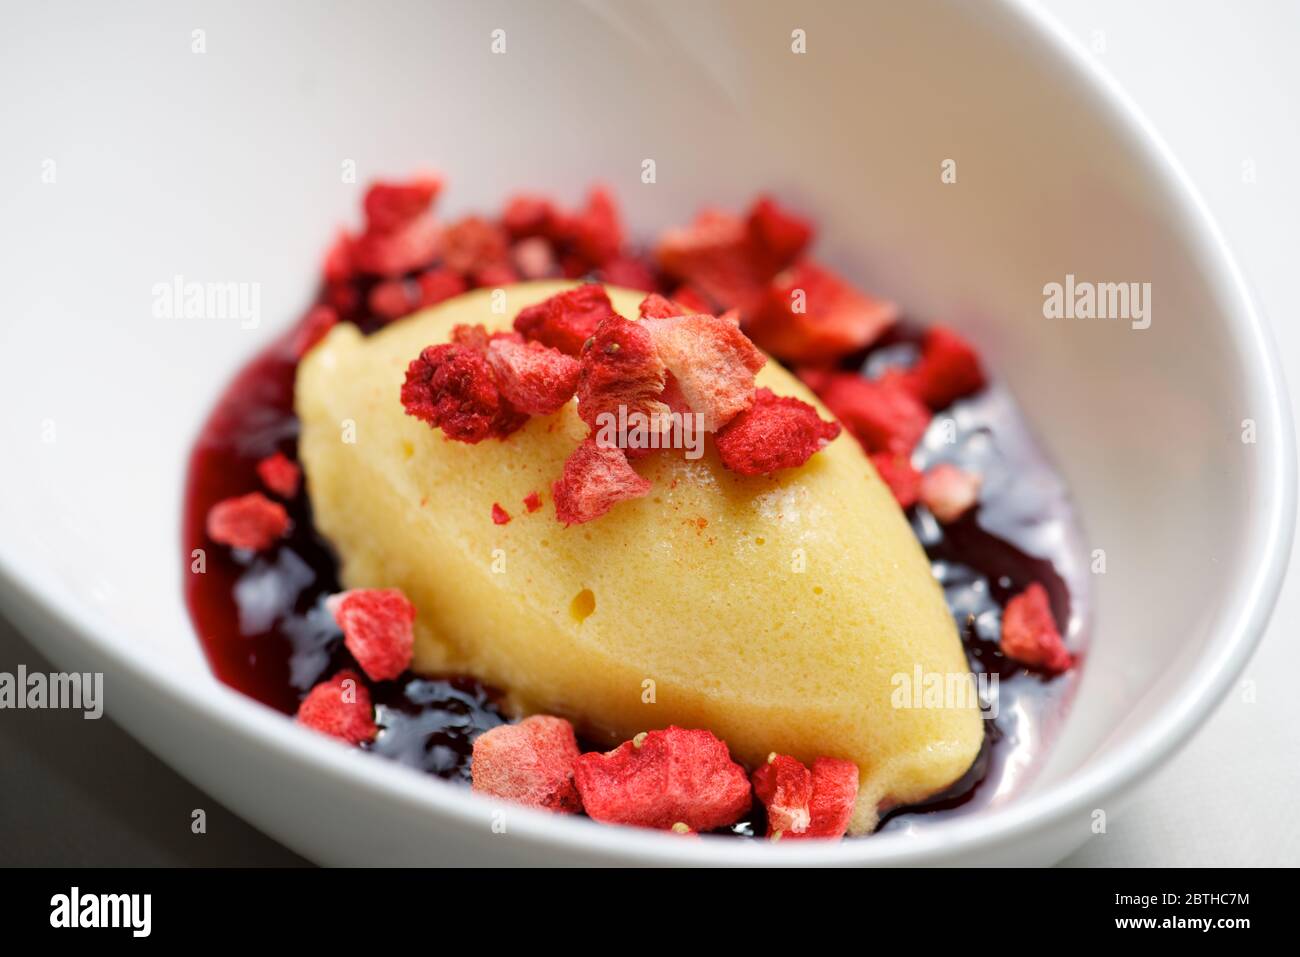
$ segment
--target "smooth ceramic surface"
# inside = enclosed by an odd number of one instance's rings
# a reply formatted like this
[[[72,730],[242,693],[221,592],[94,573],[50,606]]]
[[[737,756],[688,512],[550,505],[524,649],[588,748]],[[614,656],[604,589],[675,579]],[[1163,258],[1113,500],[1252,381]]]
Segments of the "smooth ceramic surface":
[[[929,1],[905,4],[663,4],[643,8],[491,4],[342,9],[329,18],[309,4],[223,7],[195,15],[163,5],[126,14],[86,7],[70,32],[66,16],[31,8],[20,16],[25,42],[3,61],[0,120],[21,148],[3,156],[9,281],[0,292],[3,482],[0,510],[0,593],[6,609],[61,667],[106,671],[109,713],[188,777],[288,846],[324,863],[1028,863],[1054,861],[1087,838],[1094,808],[1107,809],[1190,734],[1240,671],[1263,627],[1283,573],[1295,511],[1293,433],[1267,335],[1220,236],[1168,154],[1121,94],[1030,8]],[[528,185],[573,197],[593,178],[609,181],[638,231],[648,233],[709,201],[734,205],[769,187],[822,222],[821,254],[855,278],[969,332],[1019,398],[1071,484],[1093,547],[1105,550],[1107,573],[1094,577],[1094,638],[1079,694],[1049,761],[1017,799],[918,836],[892,834],[828,847],[678,840],[505,808],[506,833],[492,826],[499,805],[310,735],[211,679],[180,600],[179,512],[185,456],[202,417],[234,368],[293,318],[309,297],[324,236],[354,215],[361,186],[340,181],[349,160],[359,179],[434,165],[449,176],[448,212],[495,205],[507,190]],[[1044,319],[1042,286],[1066,277],[1153,284],[1153,324],[1143,331],[1118,321]],[[202,282],[260,283],[261,322],[157,318],[154,287],[179,275]],[[807,30],[808,54],[789,52],[793,28]],[[958,183],[942,184],[939,164],[956,159]],[[658,183],[640,183],[644,158],[657,161]],[[491,54],[492,30],[506,30],[507,53]],[[1267,440],[1242,443],[1244,418]],[[202,29],[207,52],[192,53],[193,30]]]

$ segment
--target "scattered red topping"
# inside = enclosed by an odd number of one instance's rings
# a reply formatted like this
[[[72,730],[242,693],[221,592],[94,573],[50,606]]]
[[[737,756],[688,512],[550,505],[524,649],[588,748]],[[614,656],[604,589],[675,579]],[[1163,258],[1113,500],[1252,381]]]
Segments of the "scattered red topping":
[[[524,280],[536,280],[553,275],[557,267],[553,248],[549,240],[541,236],[534,236],[518,240],[512,251],[514,266]]]
[[[575,782],[587,814],[597,821],[669,830],[679,823],[694,831],[707,831],[734,823],[749,809],[751,801],[749,782],[743,768],[731,760],[726,744],[706,730],[688,730],[673,726],[663,730],[644,733],[604,754],[593,752],[579,756],[574,766]]]
[[[1021,593],[1010,599],[1004,609],[1002,620],[1001,649],[1008,657],[1049,674],[1058,674],[1072,666],[1072,657],[1065,647],[1051,610],[1046,590],[1040,583],[1033,583]]]
[[[301,468],[280,451],[257,462],[256,471],[261,481],[269,490],[284,499],[293,499],[297,494],[301,478]]]
[[[760,346],[783,360],[802,363],[834,358],[867,346],[895,322],[899,311],[895,304],[870,297],[856,290],[833,272],[805,259],[776,277],[767,290],[761,306],[748,313],[747,332]]]
[[[441,177],[435,174],[424,174],[404,183],[376,182],[369,187],[364,199],[364,207],[368,227],[372,232],[391,233],[399,230],[427,210],[440,192],[443,184]]]
[[[526,338],[537,341],[575,357],[580,355],[583,345],[593,334],[601,321],[616,314],[602,285],[589,283],[551,297],[521,311],[514,321],[514,328]]]
[[[734,418],[717,433],[716,443],[723,465],[738,474],[749,475],[769,474],[778,470],[799,467],[840,433],[840,424],[821,420],[813,407],[793,397],[778,397],[767,388],[758,388],[754,395],[754,405]]]
[[[890,452],[879,452],[868,455],[879,476],[891,490],[900,507],[906,509],[916,504],[920,497],[922,475],[911,463],[910,458],[906,455]]]
[[[752,404],[754,393],[754,376],[767,359],[734,323],[723,318],[702,314],[696,315],[644,319],[641,323],[650,334],[661,361],[675,379],[683,397],[691,409],[703,415],[705,430],[716,431]]]
[[[643,496],[649,492],[651,484],[632,469],[623,450],[618,448],[603,448],[590,435],[567,459],[560,479],[551,486],[558,520],[566,525],[581,524],[602,516],[619,502]]]
[[[664,318],[691,314],[691,310],[657,293],[651,293],[639,304],[639,314],[642,319],[649,318]]]
[[[678,287],[671,297],[672,301],[683,307],[679,314],[713,314],[715,310],[713,305],[703,292],[690,285]]]
[[[437,256],[440,238],[439,228],[431,215],[424,214],[411,220],[393,232],[368,231],[355,241],[352,251],[353,262],[359,271],[373,275],[397,278],[407,272],[430,264]]]
[[[347,282],[355,275],[352,250],[353,240],[345,230],[340,230],[325,256],[322,269],[326,282],[332,285]]]
[[[617,256],[622,246],[623,232],[617,208],[611,196],[605,188],[597,186],[589,192],[586,205],[582,210],[569,219],[565,229],[574,245],[576,253],[592,266],[604,266]]]
[[[267,549],[288,531],[290,522],[284,506],[270,500],[258,491],[241,496],[224,499],[213,505],[207,516],[206,527],[209,537],[220,544],[256,551]]]
[[[532,513],[540,509],[542,504],[540,495],[535,491],[530,493],[524,498],[523,502],[528,513]]]
[[[830,410],[869,452],[889,451],[908,456],[924,434],[931,418],[931,412],[907,391],[892,382],[878,382],[865,379],[854,373],[832,373],[806,380]]]
[[[540,236],[549,238],[554,236],[558,215],[555,207],[551,201],[545,197],[526,194],[518,194],[508,198],[502,218],[502,223],[506,230],[516,239]]]
[[[339,320],[336,310],[328,305],[317,305],[307,312],[295,333],[293,340],[293,352],[296,357],[301,358],[323,339]]]
[[[354,589],[330,597],[325,604],[344,633],[344,644],[369,678],[378,681],[395,678],[408,668],[412,659],[416,610],[400,589]]]
[[[921,481],[919,495],[921,500],[940,523],[948,524],[955,521],[977,503],[981,484],[981,477],[974,473],[963,470],[949,463],[941,463],[927,471]]]
[[[421,272],[415,279],[419,289],[419,306],[424,307],[433,305],[460,294],[467,289],[468,285],[462,276],[450,269],[439,267]]]
[[[301,724],[354,745],[372,741],[377,735],[378,729],[373,719],[373,708],[369,692],[356,673],[345,668],[330,679],[314,686],[300,704],[296,718]]]
[[[790,756],[773,754],[752,775],[754,791],[766,808],[768,820],[767,836],[800,835],[807,831],[810,823],[810,805],[812,797],[812,774],[803,764]]]
[[[748,213],[746,224],[748,236],[757,256],[773,274],[791,265],[812,241],[814,230],[809,222],[780,207],[770,197],[761,196]]]
[[[947,327],[937,326],[929,329],[923,338],[921,355],[917,363],[904,374],[903,380],[909,390],[932,409],[937,410],[947,407],[958,399],[982,389],[986,382],[977,353],[961,336]]]
[[[665,230],[654,253],[663,271],[690,285],[696,293],[726,309],[737,307],[747,314],[762,298],[770,273],[755,254],[745,222],[731,214],[714,209],[707,209],[700,212],[689,226]],[[679,290],[673,297],[684,302],[683,293]],[[714,312],[713,308],[706,305],[702,312]]]
[[[517,803],[561,813],[578,813],[581,809],[581,802],[574,781],[574,765],[580,755],[572,725],[566,719],[536,714],[516,724],[499,725],[478,736],[474,741],[471,770],[474,791]]]
[[[641,260],[628,256],[620,256],[607,261],[599,271],[600,278],[605,282],[617,286],[650,292],[656,287],[656,278],[652,269]]]
[[[511,521],[511,517],[507,511],[498,503],[493,502],[491,513],[494,524],[499,525],[505,525]]]
[[[856,805],[859,786],[859,770],[856,764],[850,761],[825,757],[819,757],[814,760],[812,768],[813,791],[810,806],[810,826],[803,836],[808,837],[838,839],[846,833]]]
[[[500,394],[491,366],[480,350],[455,343],[427,347],[409,364],[401,393],[401,401],[407,413],[443,431],[449,438],[473,444],[489,437],[504,438],[524,424],[527,417],[514,409]]]
[[[622,406],[630,417],[633,412],[648,416],[659,415],[668,411],[661,398],[665,383],[665,368],[656,350],[652,335],[643,324],[613,315],[601,321],[582,351],[580,376],[577,387],[579,416],[594,430],[600,427],[599,417],[605,413],[617,416]]]
[[[446,229],[442,238],[442,256],[445,267],[464,276],[475,277],[480,285],[495,285],[504,283],[482,281],[484,274],[495,281],[504,278],[505,283],[513,282],[514,278],[508,235],[502,227],[475,216],[470,216],[456,222]]]
[[[571,399],[578,385],[580,366],[576,359],[538,342],[518,342],[508,338],[495,338],[487,345],[487,357],[501,394],[510,405],[521,412],[533,415],[546,415],[555,412]]]

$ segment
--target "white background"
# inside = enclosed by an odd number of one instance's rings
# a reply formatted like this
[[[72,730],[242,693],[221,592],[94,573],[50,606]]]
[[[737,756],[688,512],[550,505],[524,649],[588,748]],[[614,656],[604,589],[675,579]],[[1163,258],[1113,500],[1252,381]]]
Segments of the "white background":
[[[1257,291],[1293,385],[1300,385],[1300,334],[1293,308],[1300,247],[1300,0],[1043,0],[1043,6],[1059,18],[1125,86],[1165,137],[1202,191]],[[1292,627],[1300,618],[1300,575],[1290,576],[1267,636],[1239,685],[1188,747],[1142,787],[1126,805],[1109,810],[1107,833],[1095,836],[1067,864],[1091,866],[1300,864],[1300,640]],[[5,786],[0,789],[0,864],[292,864],[298,859],[222,810],[147,754],[106,719],[89,725],[73,713],[10,712],[0,724],[0,753],[5,755]],[[0,670],[49,668],[37,653],[0,620]],[[191,835],[188,821],[194,807],[208,811],[208,834]]]

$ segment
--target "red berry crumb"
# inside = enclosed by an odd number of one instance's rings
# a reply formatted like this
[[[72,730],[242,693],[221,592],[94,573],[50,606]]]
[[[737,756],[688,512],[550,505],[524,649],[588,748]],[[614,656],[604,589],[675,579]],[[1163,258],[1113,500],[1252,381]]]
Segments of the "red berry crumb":
[[[367,231],[355,241],[352,252],[354,263],[360,271],[371,275],[397,278],[410,271],[429,265],[437,255],[440,241],[439,227],[431,215],[423,213],[392,232]]]
[[[378,681],[395,678],[409,667],[413,655],[415,608],[400,589],[354,589],[330,597],[325,604],[344,633],[344,644],[369,678]]]
[[[767,834],[774,839],[809,838],[840,838],[846,833],[856,802],[860,772],[853,762],[819,756],[813,763],[811,771],[793,757],[773,754],[753,775],[754,791],[767,808],[769,824]]]
[[[601,321],[616,314],[602,285],[589,283],[558,294],[522,310],[514,320],[514,328],[526,338],[537,341],[575,357],[580,355],[584,342],[592,336]]]
[[[689,315],[691,311],[682,305],[657,293],[651,293],[639,304],[639,314],[642,319],[649,318],[663,318]]]
[[[601,427],[600,416],[606,413],[617,416],[621,406],[629,416],[633,413],[652,416],[669,411],[660,398],[665,386],[665,368],[656,351],[652,337],[643,324],[614,315],[602,320],[581,353],[581,369],[577,387],[579,416],[593,429]]]
[[[747,333],[761,346],[776,357],[792,362],[812,362],[841,356],[870,344],[896,321],[899,311],[895,304],[870,297],[858,291],[830,270],[805,259],[778,275],[767,290],[761,306],[748,314]]]
[[[445,267],[464,276],[498,279],[504,278],[506,282],[512,281],[513,275],[508,236],[503,228],[479,217],[469,216],[447,227],[442,238],[441,251]],[[497,272],[504,267],[510,272],[509,276]],[[483,285],[495,285],[491,282],[479,282]]]
[[[207,515],[206,528],[209,537],[218,543],[238,548],[260,551],[268,548],[288,530],[290,522],[284,506],[270,500],[259,491],[226,499],[213,504]]]
[[[1058,674],[1072,666],[1072,657],[1065,647],[1053,616],[1046,589],[1036,581],[1019,594],[1010,599],[1004,609],[1002,619],[1001,649],[1008,657],[1049,674]]]
[[[810,804],[810,826],[803,836],[822,838],[841,838],[846,832],[856,805],[859,786],[859,768],[853,761],[818,756],[813,762],[812,771],[813,792]]]
[[[577,360],[555,349],[536,342],[521,343],[508,338],[496,338],[488,343],[487,359],[496,377],[498,388],[507,402],[520,411],[532,415],[548,415],[561,408],[573,397],[578,383],[580,366]]]
[[[832,373],[808,381],[828,408],[859,441],[869,453],[887,451],[908,456],[923,436],[931,418],[931,412],[909,392],[893,381],[873,381],[865,379],[855,373]]]
[[[728,469],[743,475],[769,474],[778,470],[799,467],[840,433],[840,424],[821,420],[813,406],[792,397],[778,397],[765,387],[755,391],[753,406],[735,417],[717,433],[716,442],[721,461]]]
[[[651,483],[634,472],[623,449],[603,447],[589,436],[566,460],[561,478],[551,486],[558,520],[566,525],[581,524],[602,516],[619,502],[643,496],[649,492]]]
[[[813,238],[813,229],[810,223],[777,205],[770,197],[761,196],[748,213],[746,227],[757,258],[774,273],[788,267],[806,248]]]
[[[922,477],[921,473],[913,466],[908,456],[892,452],[876,452],[869,456],[880,478],[890,489],[898,503],[904,509],[910,508],[919,500]]]
[[[364,207],[369,231],[392,234],[429,209],[443,186],[441,178],[435,174],[423,174],[403,183],[377,181],[368,188],[364,200]]]
[[[401,394],[401,401],[407,413],[443,431],[449,438],[473,444],[489,437],[504,438],[522,426],[527,417],[512,407],[500,394],[491,366],[480,350],[455,343],[428,346],[409,364]]]
[[[605,188],[598,186],[589,191],[585,207],[569,219],[566,231],[571,239],[577,254],[592,266],[604,266],[617,256],[622,246],[623,237],[622,228],[617,208],[612,197]]]
[[[738,308],[747,313],[762,300],[770,272],[755,254],[745,222],[732,214],[714,209],[708,209],[699,213],[691,224],[662,232],[655,254],[658,263],[665,272],[689,285],[697,293],[725,309]],[[673,298],[686,302],[680,289]]]
[[[371,741],[377,736],[378,730],[373,718],[373,709],[369,691],[355,672],[344,669],[328,680],[317,684],[308,693],[299,706],[296,719],[305,726],[355,745]]]
[[[535,491],[529,493],[523,500],[527,512],[532,513],[540,509],[542,504],[540,494]]]
[[[517,803],[561,813],[578,813],[582,808],[574,780],[573,765],[580,755],[572,724],[561,718],[536,714],[515,724],[499,725],[478,736],[474,741],[471,768],[473,791]]]
[[[959,334],[945,327],[937,326],[928,330],[923,340],[921,356],[915,365],[904,374],[904,381],[909,390],[932,409],[938,410],[946,407],[958,399],[982,389],[986,381],[977,353]]]
[[[640,323],[650,334],[657,352],[665,367],[675,378],[685,400],[692,410],[702,414],[706,431],[716,431],[752,404],[754,392],[754,376],[767,359],[734,323],[725,318],[704,314],[645,319]]]
[[[272,455],[264,458],[257,463],[256,470],[261,481],[269,490],[284,499],[292,499],[297,494],[301,478],[301,471],[298,465],[279,451]]]
[[[498,503],[493,502],[491,513],[493,523],[497,525],[505,525],[511,521],[511,517],[507,511]]]
[[[977,474],[963,470],[949,463],[941,463],[927,471],[921,481],[919,493],[921,500],[940,523],[947,524],[955,521],[977,503],[982,478]]]
[[[666,729],[644,733],[604,754],[593,752],[580,756],[574,766],[575,782],[587,814],[597,821],[669,830],[679,823],[694,831],[707,831],[734,823],[749,809],[751,801],[749,782],[743,768],[731,760],[726,744],[706,730],[689,730],[671,726]]]

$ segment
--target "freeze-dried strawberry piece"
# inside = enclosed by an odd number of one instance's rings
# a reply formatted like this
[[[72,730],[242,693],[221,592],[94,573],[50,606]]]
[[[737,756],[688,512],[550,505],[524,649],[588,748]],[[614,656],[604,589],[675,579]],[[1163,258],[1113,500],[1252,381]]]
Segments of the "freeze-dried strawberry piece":
[[[932,409],[939,410],[948,406],[958,399],[978,391],[985,386],[986,381],[977,352],[957,333],[945,327],[936,326],[929,329],[923,339],[921,355],[916,364],[904,374],[904,380],[909,390]]]
[[[441,190],[442,180],[437,175],[428,174],[415,177],[408,182],[398,183],[379,181],[369,186],[364,199],[364,207],[369,231],[383,233],[396,232],[427,210]]]
[[[478,736],[474,741],[471,767],[472,789],[477,792],[528,806],[564,813],[578,813],[582,807],[574,781],[574,765],[580,755],[573,728],[566,719],[536,714],[514,724],[499,725]]]
[[[511,517],[507,511],[498,503],[494,502],[491,509],[492,522],[497,525],[503,525],[507,524],[511,521]]]
[[[496,338],[487,343],[487,359],[496,377],[498,389],[511,406],[524,413],[535,415],[547,415],[563,407],[574,394],[578,384],[580,369],[578,360],[538,342],[518,342],[505,338]]]
[[[810,804],[812,796],[812,775],[804,765],[791,756],[774,754],[751,775],[755,794],[766,807],[768,820],[767,836],[779,838],[787,834],[801,834],[808,829],[810,821]]]
[[[532,513],[541,508],[541,498],[538,492],[532,491],[524,498],[523,502],[528,513]]]
[[[668,830],[680,823],[695,831],[707,831],[734,823],[751,807],[750,784],[743,768],[731,760],[726,744],[706,730],[689,730],[671,726],[666,729],[644,733],[604,754],[594,752],[581,755],[574,765],[575,782],[587,814],[596,821]]]
[[[309,310],[300,323],[293,337],[293,352],[296,357],[301,358],[323,339],[339,320],[337,311],[329,305],[318,305]]]
[[[412,659],[416,610],[400,589],[354,589],[330,597],[325,604],[343,632],[345,645],[368,677],[377,681],[395,678],[408,668]]]
[[[618,419],[621,406],[627,418],[636,412],[649,418],[669,411],[660,398],[665,382],[665,368],[656,351],[651,334],[643,324],[614,315],[600,322],[583,350],[577,388],[579,416],[594,430],[606,425],[601,416],[611,415]]]
[[[603,515],[619,502],[644,496],[651,489],[651,483],[635,473],[622,449],[602,447],[590,436],[566,460],[561,478],[551,486],[558,520],[567,526],[590,521]]]
[[[256,470],[261,481],[271,491],[284,499],[291,499],[296,496],[301,481],[301,469],[296,463],[279,451],[272,455],[264,458],[257,463]]]
[[[392,321],[403,317],[415,311],[419,306],[419,286],[405,279],[390,279],[378,283],[370,289],[367,299],[368,309],[373,315],[386,321]]]
[[[484,355],[476,349],[455,343],[427,347],[409,364],[401,393],[401,401],[407,413],[443,431],[449,438],[473,444],[490,437],[504,438],[523,425],[527,417],[513,408],[500,395],[492,369]]]
[[[702,292],[689,284],[678,287],[671,296],[671,300],[681,306],[683,311],[677,314],[716,314],[714,303]]]
[[[370,275],[397,278],[410,271],[429,265],[437,255],[440,239],[439,229],[432,216],[425,214],[411,220],[392,232],[368,231],[356,240],[353,249],[354,263],[359,270]]]
[[[508,199],[502,217],[502,224],[512,237],[519,239],[538,236],[552,237],[558,214],[553,203],[547,198],[529,194],[516,194]]]
[[[920,499],[940,523],[947,524],[957,520],[977,503],[982,479],[978,474],[966,471],[948,463],[941,463],[927,471],[921,481],[919,493]]]
[[[755,255],[774,273],[787,267],[806,249],[813,237],[813,228],[808,221],[791,213],[778,205],[770,197],[762,196],[755,203],[747,215],[746,226],[749,238],[755,250]]]
[[[326,253],[323,263],[323,275],[327,283],[338,283],[345,282],[352,278],[355,272],[353,260],[353,240],[346,231],[340,230],[336,235],[335,239]]]
[[[656,285],[654,273],[642,260],[632,257],[620,257],[609,259],[600,267],[599,276],[604,282],[625,288],[652,291]]]
[[[1072,666],[1072,657],[1066,648],[1056,624],[1045,588],[1036,581],[1019,594],[1010,599],[1004,609],[1002,619],[1001,649],[1005,655],[1030,667],[1055,675]]]
[[[584,343],[591,337],[602,320],[616,314],[602,285],[589,283],[555,295],[521,311],[514,321],[514,328],[526,338],[537,341],[575,357],[580,355]]]
[[[373,708],[370,693],[356,673],[345,668],[328,680],[319,683],[311,689],[300,704],[296,717],[298,722],[315,730],[355,745],[373,741],[378,732],[373,716]]]
[[[778,470],[799,467],[840,433],[839,423],[822,421],[813,407],[793,397],[778,397],[765,387],[755,391],[753,406],[737,415],[717,433],[716,442],[721,462],[730,470],[743,475],[769,474]]]
[[[747,333],[764,349],[783,360],[800,363],[834,358],[866,346],[875,340],[896,321],[899,311],[895,304],[868,296],[855,289],[834,273],[805,258],[773,279],[758,307],[748,312]]]
[[[732,321],[709,315],[687,316],[643,319],[641,323],[650,334],[657,352],[667,370],[673,374],[690,409],[702,414],[706,431],[716,431],[753,402],[754,376],[767,359]]]
[[[419,306],[424,307],[433,305],[460,294],[467,289],[467,284],[460,274],[450,269],[438,267],[420,273],[416,278],[419,294]]]
[[[880,478],[890,489],[901,508],[907,509],[916,504],[920,497],[922,475],[911,463],[909,456],[892,452],[876,452],[869,456]]]
[[[664,271],[690,285],[723,308],[738,308],[747,313],[762,299],[770,273],[758,262],[744,221],[726,212],[709,209],[701,212],[689,226],[665,230],[655,251],[657,262]]]
[[[281,504],[272,501],[259,491],[244,495],[225,499],[214,504],[209,511],[206,520],[207,535],[217,542],[231,547],[260,551],[268,548],[284,535],[290,524],[287,512]]]
[[[639,314],[642,319],[649,318],[666,318],[691,314],[691,310],[657,293],[651,292],[639,305]]]
[[[526,280],[535,280],[553,276],[557,270],[557,263],[552,245],[549,240],[542,236],[533,236],[517,241],[512,250],[512,258],[515,269]]]
[[[808,829],[800,836],[810,838],[840,838],[845,834],[854,811],[859,789],[859,768],[853,761],[818,756],[814,761],[811,769],[813,790],[810,805],[810,821]]]
[[[827,407],[862,444],[868,452],[888,451],[908,456],[924,434],[931,418],[930,410],[907,391],[895,383],[866,380],[855,373],[834,373],[810,383]]]
[[[617,207],[612,197],[604,187],[598,186],[590,190],[584,208],[566,220],[563,229],[578,254],[593,266],[604,266],[617,256],[622,246],[623,232]]]
[[[463,275],[472,276],[491,268],[504,266],[509,267],[510,253],[508,236],[503,228],[482,218],[470,215],[445,228],[442,240],[442,257],[445,267]]]

